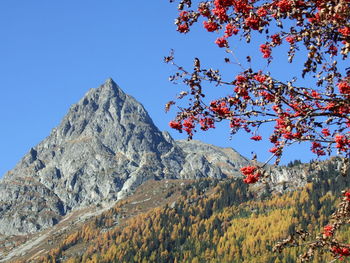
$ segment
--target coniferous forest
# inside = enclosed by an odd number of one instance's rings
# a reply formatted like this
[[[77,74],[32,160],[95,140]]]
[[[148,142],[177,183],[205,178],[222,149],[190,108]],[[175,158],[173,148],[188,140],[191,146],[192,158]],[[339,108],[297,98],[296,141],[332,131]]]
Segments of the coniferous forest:
[[[336,168],[334,163],[329,162],[327,168],[320,171],[315,179],[310,178],[309,182],[304,188],[283,193],[271,193],[268,186],[262,187],[263,191],[259,193],[249,190],[249,186],[238,179],[228,179],[222,182],[211,179],[200,180],[188,185],[182,190],[180,198],[170,205],[155,208],[128,219],[124,224],[113,226],[114,219],[122,213],[122,207],[125,203],[121,202],[114,208],[104,213],[75,232],[71,233],[46,256],[41,258],[41,262],[190,262],[284,262],[289,263],[296,262],[299,254],[303,252],[303,245],[287,248],[280,253],[271,251],[276,243],[299,230],[309,231],[311,239],[322,231],[322,227],[327,224],[330,216],[339,200],[339,190],[350,185],[349,179],[335,174]],[[320,251],[311,262],[328,262],[332,260],[331,253],[327,251]],[[350,229],[344,229],[337,234],[345,242],[350,242]]]

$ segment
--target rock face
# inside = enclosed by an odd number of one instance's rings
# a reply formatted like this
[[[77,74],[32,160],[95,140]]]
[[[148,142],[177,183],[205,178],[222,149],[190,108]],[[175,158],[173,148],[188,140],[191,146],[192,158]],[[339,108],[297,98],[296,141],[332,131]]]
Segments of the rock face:
[[[239,174],[239,168],[249,162],[232,149],[224,149],[195,141],[188,142],[184,141],[175,142],[168,133],[159,131],[155,126],[143,106],[132,97],[124,93],[110,78],[99,88],[90,90],[77,104],[73,105],[58,127],[54,129],[48,137],[28,152],[13,170],[9,171],[0,182],[0,234],[9,235],[35,232],[56,224],[62,216],[75,209],[80,208],[93,204],[114,202],[131,192],[143,182],[151,178],[187,178],[214,177],[221,178]]]

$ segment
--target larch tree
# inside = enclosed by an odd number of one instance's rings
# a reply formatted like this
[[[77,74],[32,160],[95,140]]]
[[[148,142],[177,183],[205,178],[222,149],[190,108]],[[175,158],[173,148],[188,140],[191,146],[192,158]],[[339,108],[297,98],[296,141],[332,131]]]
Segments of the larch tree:
[[[189,33],[194,25],[198,23],[209,33],[217,32],[218,36],[212,48],[224,48],[223,59],[229,66],[237,66],[237,75],[228,78],[218,70],[202,67],[200,58],[194,58],[193,69],[186,69],[175,62],[173,51],[164,61],[176,66],[176,72],[170,79],[176,82],[181,82],[186,88],[182,90],[176,100],[166,104],[167,112],[172,105],[178,104],[178,111],[174,120],[169,123],[171,128],[186,133],[190,140],[198,129],[205,131],[215,128],[215,124],[226,120],[232,135],[243,129],[253,141],[265,140],[258,131],[266,127],[272,127],[269,139],[271,146],[268,150],[275,159],[275,164],[279,163],[285,148],[295,143],[310,143],[310,149],[317,157],[337,155],[342,158],[341,173],[346,176],[349,172],[350,146],[350,68],[347,64],[350,47],[350,0],[272,0],[268,1],[248,0],[211,0],[205,1],[177,0],[179,13],[175,21],[178,32],[185,34]],[[336,240],[335,233],[343,225],[350,222],[350,191],[343,191],[344,196],[330,222],[316,240],[308,244],[308,249],[301,257],[302,261],[310,260],[318,247],[330,250],[336,260],[350,255],[350,246]],[[280,47],[287,47],[287,61],[293,65],[296,54],[304,59],[303,66],[295,71],[295,77],[286,80],[267,71],[272,63],[281,61],[273,57],[274,50]],[[252,54],[246,53],[244,63],[235,56],[235,50],[230,48],[231,41],[249,42],[254,39],[263,40],[256,48],[265,60],[264,64],[257,65]],[[245,183],[254,184],[268,175],[264,170],[264,165],[251,165],[241,168]],[[220,86],[228,92],[228,96],[218,97],[207,96],[206,86]],[[296,245],[295,237],[290,237],[276,244],[275,250],[280,250],[288,245]],[[186,106],[181,106],[180,101],[187,101]],[[299,236],[303,238],[305,233],[299,232]]]

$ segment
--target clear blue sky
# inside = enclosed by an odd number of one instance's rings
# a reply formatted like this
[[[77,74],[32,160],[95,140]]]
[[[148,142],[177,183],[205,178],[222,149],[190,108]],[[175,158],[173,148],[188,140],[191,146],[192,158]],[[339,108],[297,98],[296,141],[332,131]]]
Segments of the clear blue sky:
[[[0,86],[1,92],[0,115],[1,124],[0,133],[0,176],[13,167],[28,150],[50,134],[51,129],[58,125],[70,106],[75,103],[91,88],[96,88],[111,76],[125,92],[133,96],[145,106],[157,126],[162,130],[168,130],[176,139],[186,136],[169,130],[168,123],[175,113],[164,114],[164,104],[173,98],[181,89],[168,82],[168,77],[173,71],[172,67],[163,63],[163,57],[168,54],[171,48],[175,49],[178,62],[185,65],[192,64],[192,57],[201,57],[204,64],[212,64],[216,67],[220,67],[224,53],[223,49],[216,48],[213,42],[218,35],[196,32],[184,36],[176,32],[173,21],[177,14],[176,5],[164,0],[141,1],[95,0],[62,0],[58,1],[36,0],[26,1],[13,0],[0,2]],[[232,147],[249,157],[252,150],[257,151],[262,162],[269,156],[265,143],[254,143],[249,140],[243,140],[240,136],[229,141],[229,130],[223,127],[211,132],[197,135],[195,138],[220,146]],[[308,146],[290,150],[283,159],[284,163],[296,159],[307,160],[314,157],[309,154]],[[237,48],[242,56],[252,49],[237,42]],[[280,75],[290,72],[279,65],[275,68]],[[232,67],[226,73],[234,75],[240,69]]]

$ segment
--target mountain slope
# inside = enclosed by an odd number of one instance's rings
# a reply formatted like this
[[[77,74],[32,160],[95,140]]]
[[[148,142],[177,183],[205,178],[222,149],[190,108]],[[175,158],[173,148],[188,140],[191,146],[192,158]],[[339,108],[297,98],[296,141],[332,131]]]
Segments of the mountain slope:
[[[272,252],[272,247],[280,240],[299,229],[303,229],[315,234],[327,223],[336,203],[340,198],[335,194],[345,187],[350,187],[350,178],[339,176],[336,161],[322,163],[322,170],[309,174],[310,182],[306,186],[295,191],[289,191],[282,194],[273,194],[263,199],[259,198],[256,193],[240,180],[230,178],[220,183],[218,180],[208,179],[185,184],[182,188],[181,194],[176,201],[164,202],[162,207],[151,208],[141,201],[137,203],[140,207],[141,213],[121,221],[130,205],[134,202],[120,204],[73,231],[68,232],[49,253],[41,251],[47,255],[32,257],[33,262],[129,262],[257,262],[283,262],[290,263],[297,262],[298,254],[302,252],[303,247],[294,247],[286,250],[281,254]],[[312,262],[330,262],[331,258],[330,252],[325,254],[317,254]],[[346,228],[339,232],[341,240],[348,243],[350,230]],[[175,189],[170,187],[168,191],[176,193],[180,189],[178,185]],[[144,187],[139,194],[151,193],[154,189],[148,192]],[[156,189],[163,189],[159,184]],[[166,200],[167,194],[161,197]]]

